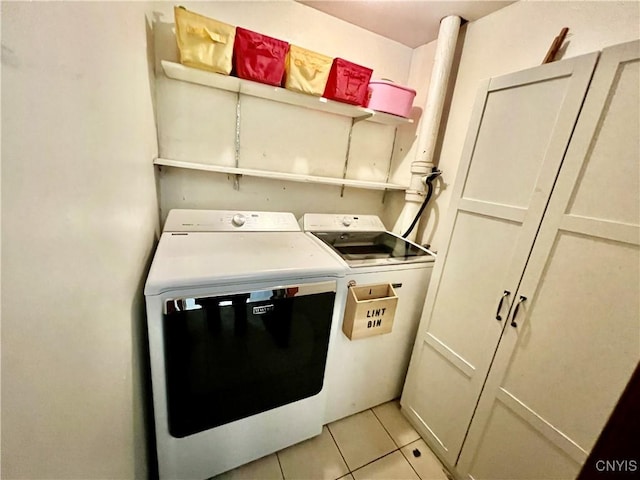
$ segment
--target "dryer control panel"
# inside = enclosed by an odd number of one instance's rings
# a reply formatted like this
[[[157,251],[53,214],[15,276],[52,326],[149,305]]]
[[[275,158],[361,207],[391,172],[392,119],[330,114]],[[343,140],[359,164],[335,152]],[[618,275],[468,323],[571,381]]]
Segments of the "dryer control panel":
[[[342,231],[386,231],[386,228],[380,219],[374,215],[333,214],[305,214],[302,218],[301,223],[304,231],[316,232],[321,231],[325,232]]]
[[[175,209],[170,211],[164,226],[163,232],[231,232],[235,231],[258,232],[270,231],[285,232],[292,232],[301,231],[293,213],[281,212],[237,211],[209,210],[193,210]]]

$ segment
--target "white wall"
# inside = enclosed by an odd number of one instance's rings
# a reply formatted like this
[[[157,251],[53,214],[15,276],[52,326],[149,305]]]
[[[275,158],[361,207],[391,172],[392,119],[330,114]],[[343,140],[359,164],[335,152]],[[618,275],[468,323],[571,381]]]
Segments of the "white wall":
[[[225,22],[254,30],[332,56],[338,56],[374,69],[374,78],[391,78],[402,84],[408,83],[412,58],[412,49],[292,1],[269,1],[265,2],[198,2],[184,5],[189,9]],[[241,95],[241,130],[240,167],[299,173],[320,176],[341,177],[344,169],[351,118],[276,103]],[[160,157],[169,159],[229,166],[235,166],[235,129],[236,95],[165,78],[159,63],[160,59],[177,61],[178,55],[172,29],[173,19],[172,4],[158,4],[156,10],[157,102]],[[170,208],[260,209],[293,212],[297,217],[306,212],[343,212],[383,214],[393,198],[402,198],[403,194],[347,188],[341,198],[341,187],[292,183],[244,177],[240,182],[240,190],[233,190],[233,176],[184,170],[164,167],[160,175],[161,209],[164,218]],[[386,182],[394,144],[394,127],[362,122],[354,125],[346,178]],[[414,127],[406,127],[409,133],[396,142],[396,163],[402,162],[414,139]],[[399,183],[408,183],[408,170],[393,179]]]
[[[429,243],[437,250],[443,247],[445,233],[437,228],[446,213],[450,198],[451,187],[455,179],[472,108],[479,82],[484,79],[537,66],[541,63],[552,41],[564,26],[569,27],[569,34],[565,42],[566,46],[560,53],[562,59],[599,50],[608,46],[640,38],[639,2],[602,1],[598,2],[580,1],[520,1],[481,19],[467,24],[463,30],[463,49],[448,118],[445,128],[439,163],[439,168],[444,171],[442,179],[449,187],[438,191],[439,195],[427,210],[418,238],[424,243]]]
[[[144,360],[143,312],[141,291],[157,234],[157,203],[152,158],[157,155],[154,116],[153,34],[144,16],[163,13],[172,22],[172,3],[61,3],[2,3],[2,478],[145,478],[147,463],[139,362]],[[203,13],[295,42],[303,46],[372,66],[380,76],[406,82],[412,50],[295,3],[213,3],[192,5]],[[240,193],[233,190],[226,176],[164,169],[159,183],[171,182],[162,196],[164,205],[304,211],[349,211],[378,213],[383,209],[382,193],[347,189],[342,199],[337,188],[243,178]],[[381,174],[366,163],[351,163],[350,173],[361,176]],[[356,127],[380,136],[389,136],[387,127],[360,124]],[[312,120],[344,131],[343,119],[316,118]],[[292,166],[335,169],[337,165],[320,163]],[[372,146],[356,140],[354,148],[365,153]],[[295,126],[295,115],[287,120]]]
[[[141,288],[158,229],[157,205],[152,160],[157,150],[147,46],[145,3],[2,3],[2,462],[2,478],[145,478],[146,464],[139,371],[143,313]]]

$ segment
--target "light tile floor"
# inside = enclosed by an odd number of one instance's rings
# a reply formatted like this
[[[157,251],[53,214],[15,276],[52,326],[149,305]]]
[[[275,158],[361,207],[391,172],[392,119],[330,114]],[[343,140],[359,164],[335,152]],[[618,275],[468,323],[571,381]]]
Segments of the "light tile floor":
[[[392,401],[337,421],[324,427],[320,435],[215,477],[214,480],[337,480],[447,480],[447,473],[442,465],[402,414],[397,401]]]

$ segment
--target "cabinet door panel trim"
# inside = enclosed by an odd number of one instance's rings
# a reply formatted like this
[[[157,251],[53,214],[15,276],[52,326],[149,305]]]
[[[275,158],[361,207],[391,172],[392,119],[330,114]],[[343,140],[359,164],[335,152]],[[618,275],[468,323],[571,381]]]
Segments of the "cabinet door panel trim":
[[[472,378],[475,372],[475,367],[437,338],[428,332],[425,338],[425,343],[429,345],[434,350],[464,374],[468,379]]]
[[[434,432],[430,429],[428,425],[416,411],[416,410],[409,406],[406,410],[403,406],[402,410],[407,413],[410,418],[413,417],[422,427],[422,428],[426,430],[445,452],[448,452],[448,450],[444,444]]]
[[[554,62],[502,76],[491,78],[489,84],[490,91],[496,91],[516,86],[520,86],[538,82],[551,80],[569,76],[574,73],[574,66],[568,62]]]
[[[500,388],[496,398],[510,410],[524,420],[531,426],[548,438],[551,438],[554,444],[572,458],[576,462],[582,464],[586,459],[588,455],[586,451],[567,436],[513,395],[503,388]]]
[[[526,215],[527,210],[523,208],[487,202],[472,199],[464,198],[459,201],[458,209],[466,212],[473,213],[496,218],[508,220],[519,223],[523,223]]]
[[[571,215],[564,215],[559,226],[560,230],[586,235],[623,243],[628,243],[634,245],[640,245],[640,227],[633,225],[610,221]]]

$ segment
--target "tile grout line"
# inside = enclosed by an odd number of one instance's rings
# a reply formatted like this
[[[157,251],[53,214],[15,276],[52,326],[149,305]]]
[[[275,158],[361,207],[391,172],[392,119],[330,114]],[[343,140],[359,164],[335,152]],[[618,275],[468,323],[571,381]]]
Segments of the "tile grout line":
[[[404,454],[400,448],[400,452],[412,469],[416,474],[417,477],[422,480],[422,478],[407,456],[407,455]]]
[[[345,474],[337,478],[341,478],[346,475],[351,474],[351,470],[342,452],[330,429],[329,424],[328,423],[326,426],[333,441],[344,463],[348,470]]]
[[[358,467],[353,470],[352,471],[343,455],[337,442],[333,436],[331,430],[327,424],[327,429],[328,429],[335,444],[349,471],[344,475],[352,474],[357,470],[359,470],[399,450],[399,447],[383,455],[372,460],[365,464]],[[378,422],[381,423],[371,408],[357,413],[362,413],[368,411],[366,410],[371,410]],[[395,441],[391,438],[394,445],[397,445]]]
[[[396,446],[398,446],[398,449],[401,449],[405,447],[410,444],[422,439],[420,435],[411,424],[409,424],[412,429],[418,434],[418,438],[414,439],[403,445],[399,445],[396,441],[391,435],[391,434],[382,421],[376,414],[372,407],[371,409],[370,409],[376,418],[385,430],[389,435]]]
[[[394,443],[398,448],[394,451],[399,451],[400,453],[407,462],[418,478],[421,479],[420,475],[418,473],[411,462],[407,457],[402,451],[402,447],[403,448],[417,441],[422,438],[420,436],[416,439],[409,442],[403,446],[399,446],[399,442],[396,441],[391,434],[380,418],[376,414],[373,408],[371,410],[374,415],[381,425],[391,438]]]
[[[367,466],[385,457],[394,453],[399,450],[395,441],[382,422],[374,412],[373,407],[369,409],[392,441],[396,448],[390,452],[374,459],[367,463],[349,472],[350,474]],[[346,459],[345,462],[346,464]]]
[[[396,448],[394,450],[372,460],[371,461],[352,470],[346,461],[335,438],[332,433],[329,424],[326,425],[331,437],[348,469],[348,472],[340,477],[341,478],[365,467],[377,461],[398,451],[400,452],[417,476],[421,478],[415,470],[413,466],[402,452],[401,449],[421,439],[419,435],[417,439],[408,442],[406,445],[400,446],[391,435],[389,431],[374,411],[372,407],[357,413],[362,413],[368,410],[370,410],[383,429],[391,439]]]
[[[451,479],[450,474],[448,471],[437,456],[436,455],[436,459],[438,462],[440,470],[444,473],[446,477]],[[408,456],[403,453],[401,448],[405,448],[401,447],[400,451],[401,453],[406,459],[418,476],[418,477],[422,479],[415,468],[413,466]],[[416,442],[421,439],[424,441],[422,438],[421,438],[411,442],[406,445],[405,446],[405,447],[411,444],[412,443]],[[430,453],[433,453],[430,448],[428,444],[425,443],[425,444]]]
[[[399,449],[395,449],[395,450],[376,458],[365,464],[356,468],[356,469],[348,473],[353,474],[355,471],[360,470],[365,467],[378,461],[398,451],[399,451]]]
[[[283,480],[286,480],[283,469],[278,453],[280,452],[276,452],[276,456],[281,473],[282,477]]]
[[[373,408],[370,409],[374,416],[378,421],[388,435],[391,439],[394,444],[399,449],[403,447],[398,446],[398,444],[384,424],[376,414]]]

